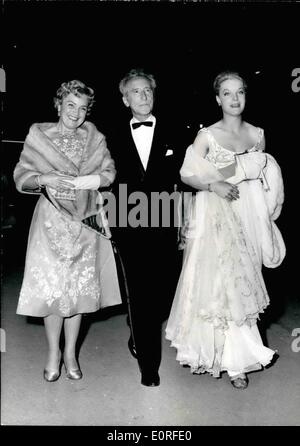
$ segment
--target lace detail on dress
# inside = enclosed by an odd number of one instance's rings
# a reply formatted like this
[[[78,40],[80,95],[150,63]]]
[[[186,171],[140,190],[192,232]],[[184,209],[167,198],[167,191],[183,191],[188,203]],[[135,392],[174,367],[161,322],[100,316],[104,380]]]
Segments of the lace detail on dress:
[[[263,138],[264,132],[262,128],[258,128],[258,139],[254,146],[246,151],[242,152],[234,152],[230,150],[225,148],[218,143],[212,133],[208,128],[203,128],[199,131],[205,132],[207,134],[209,146],[209,151],[207,155],[206,154],[206,159],[211,162],[219,169],[226,167],[231,164],[235,163],[235,157],[241,154],[258,151],[264,151],[261,147],[261,143]]]
[[[264,135],[264,130],[261,128],[257,127],[258,131],[258,139],[256,143],[253,147],[246,151],[249,152],[247,153],[257,151],[262,152],[265,150],[263,149],[265,148],[261,147],[261,143]]]
[[[96,257],[97,253],[95,248],[96,234],[91,236],[92,240],[88,243],[83,244],[81,234],[82,228],[79,222],[70,221],[56,210],[52,208],[52,212],[44,223],[42,232],[49,242],[47,246],[43,240],[37,239],[27,266],[27,277],[24,283],[20,294],[19,307],[22,311],[23,306],[28,307],[33,302],[40,302],[40,306],[48,307],[47,314],[54,306],[63,317],[75,314],[79,299],[93,300],[97,307],[100,297],[100,285],[99,280],[95,273]]]
[[[61,135],[53,140],[53,142],[60,150],[62,152],[70,159],[72,160],[75,158],[77,159],[82,157],[86,141],[86,139],[79,138],[76,133],[70,133],[72,134],[67,134]]]
[[[64,155],[76,164],[81,160],[86,142],[86,139],[79,138],[75,132],[71,134],[59,135],[60,136],[54,139],[53,138],[53,142]],[[57,199],[68,200],[75,201],[76,197],[75,191],[71,189],[66,189],[63,191],[58,191],[54,189],[50,188],[51,194]],[[68,176],[68,172],[60,172],[64,174]]]

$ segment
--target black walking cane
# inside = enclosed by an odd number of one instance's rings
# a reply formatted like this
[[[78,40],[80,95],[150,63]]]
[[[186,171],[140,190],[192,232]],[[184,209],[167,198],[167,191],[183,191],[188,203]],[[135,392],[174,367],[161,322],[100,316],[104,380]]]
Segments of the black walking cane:
[[[131,347],[129,347],[134,357],[135,356],[136,358],[136,346],[133,327],[131,309],[129,295],[129,291],[127,282],[125,269],[120,252],[115,241],[111,239],[111,241],[116,261],[117,269],[120,273],[122,280],[124,291],[126,297],[126,301],[128,310],[128,318],[130,331],[131,335],[132,343]]]
[[[121,296],[125,293],[127,306],[128,310],[128,317],[129,325],[131,336],[132,343],[129,348],[133,356],[137,359],[136,350],[135,338],[134,336],[132,318],[129,295],[129,291],[127,282],[125,269],[120,252],[115,241],[111,238],[110,240],[113,249],[119,280],[121,276],[121,282],[123,286],[120,286],[121,290]],[[101,234],[105,233],[105,229],[99,226],[96,219],[96,214],[83,220],[82,222],[89,227],[95,230]]]

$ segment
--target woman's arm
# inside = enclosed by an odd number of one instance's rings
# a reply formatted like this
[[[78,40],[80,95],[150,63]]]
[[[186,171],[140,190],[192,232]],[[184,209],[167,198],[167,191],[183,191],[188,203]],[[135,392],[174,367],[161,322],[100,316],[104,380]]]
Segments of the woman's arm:
[[[200,178],[196,175],[186,177],[182,176],[181,177],[182,182],[198,190],[204,190],[214,192],[221,197],[230,200],[234,200],[239,198],[239,194],[238,187],[224,181],[219,181],[207,184],[203,184],[199,179]],[[194,142],[193,143],[193,147],[196,153],[204,159],[209,149],[207,134],[204,132],[199,132]]]
[[[106,144],[106,139],[102,134],[102,138],[99,143],[97,149],[98,157],[99,153],[103,155],[101,160],[101,164],[97,161],[95,161],[95,165],[99,163],[98,169],[96,169],[97,173],[90,174],[86,175],[81,175],[77,177],[72,179],[68,184],[71,188],[78,190],[98,190],[99,188],[108,187],[114,181],[116,173],[115,165]],[[93,161],[90,159],[90,165]]]
[[[39,186],[38,181],[38,177],[39,179],[40,175],[33,175],[26,179],[22,186],[22,190],[25,191],[30,190],[34,191],[33,190],[41,189],[42,185]]]
[[[239,198],[239,191],[237,185],[230,184],[224,181],[218,181],[213,183],[205,184],[201,183],[196,175],[188,177],[181,177],[182,182],[198,190],[204,190],[214,192],[222,198],[225,198],[229,200],[235,200]]]
[[[208,151],[208,143],[207,134],[204,132],[199,132],[194,141],[192,145],[195,151],[200,157],[205,158],[206,155]],[[191,176],[187,176],[189,177],[181,176],[181,178],[182,182],[198,190],[209,190],[210,185],[204,184],[200,182],[198,177],[195,175]]]
[[[45,186],[48,186],[57,190],[61,191],[66,189],[70,189],[70,183],[67,182],[74,178],[71,176],[66,176],[54,171],[46,174],[33,175],[27,178],[22,186],[23,191],[29,190],[33,190],[40,189]]]
[[[108,150],[105,137],[102,138],[100,145],[100,149],[104,151],[104,156],[101,167],[100,176],[100,187],[105,187],[110,186],[113,182],[115,178],[116,174],[115,164],[110,154],[110,151]]]

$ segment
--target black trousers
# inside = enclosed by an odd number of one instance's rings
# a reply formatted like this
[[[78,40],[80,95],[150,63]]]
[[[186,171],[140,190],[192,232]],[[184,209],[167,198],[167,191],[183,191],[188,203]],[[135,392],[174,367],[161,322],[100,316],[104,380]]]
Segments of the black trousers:
[[[126,274],[129,296],[130,323],[136,347],[139,365],[141,370],[150,373],[158,371],[161,362],[162,324],[169,314],[178,279],[180,267],[180,259],[176,244],[176,228],[159,229],[147,228],[135,228],[123,232],[117,230],[117,235],[114,237],[121,255]]]

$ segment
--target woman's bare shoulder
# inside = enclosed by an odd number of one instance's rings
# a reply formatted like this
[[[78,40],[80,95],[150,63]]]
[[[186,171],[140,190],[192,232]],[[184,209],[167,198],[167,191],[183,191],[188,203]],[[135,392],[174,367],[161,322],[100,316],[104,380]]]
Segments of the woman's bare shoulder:
[[[249,123],[244,121],[244,127],[249,134],[251,136],[255,138],[256,137],[262,132],[263,132],[263,130],[262,128]]]

